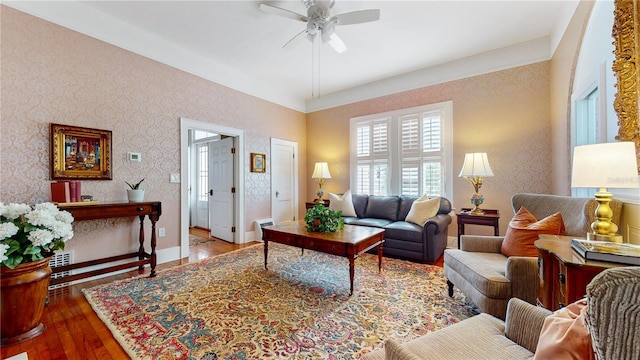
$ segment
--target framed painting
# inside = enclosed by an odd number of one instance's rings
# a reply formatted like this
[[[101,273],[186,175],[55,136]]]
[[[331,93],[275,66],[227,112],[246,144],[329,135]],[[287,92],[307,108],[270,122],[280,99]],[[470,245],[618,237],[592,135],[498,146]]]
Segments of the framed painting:
[[[251,157],[250,161],[251,167],[251,172],[259,172],[264,173],[266,170],[266,155],[264,154],[255,153],[251,153]]]
[[[74,179],[91,180],[112,180],[111,156],[112,136],[111,131],[56,124],[50,123],[50,145],[51,179],[56,180],[70,180]]]
[[[635,143],[638,160],[639,172],[640,172],[640,52],[640,19],[638,15],[640,11],[640,0],[615,0],[614,21],[612,32],[615,47],[614,51],[615,57],[612,67],[617,79],[617,90],[614,101],[614,108],[618,116],[619,131],[615,139],[619,141],[631,141]]]

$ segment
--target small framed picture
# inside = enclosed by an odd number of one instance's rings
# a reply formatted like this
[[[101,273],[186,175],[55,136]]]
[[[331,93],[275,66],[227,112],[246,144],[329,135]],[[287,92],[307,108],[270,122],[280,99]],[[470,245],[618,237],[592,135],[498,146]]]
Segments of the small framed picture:
[[[264,173],[266,170],[266,155],[264,154],[255,153],[251,153],[251,172],[257,172]]]

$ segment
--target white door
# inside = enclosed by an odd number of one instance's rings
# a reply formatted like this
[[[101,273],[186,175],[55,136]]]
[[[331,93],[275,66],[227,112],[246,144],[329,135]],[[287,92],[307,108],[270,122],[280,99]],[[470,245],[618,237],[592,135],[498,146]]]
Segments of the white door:
[[[210,161],[209,164],[210,193],[209,210],[209,220],[211,236],[230,242],[234,242],[233,234],[232,230],[234,209],[233,194],[234,183],[233,178],[233,138],[229,137],[217,141],[211,142],[209,146]]]
[[[272,218],[276,224],[284,222],[297,220],[297,213],[298,201],[297,196],[298,192],[297,163],[297,143],[284,140],[275,139],[271,138],[271,162]]]
[[[198,143],[195,148],[196,162],[195,166],[196,182],[195,186],[196,190],[195,199],[195,205],[193,216],[193,225],[205,229],[209,229],[209,164],[208,156],[209,152],[209,148],[207,143]]]

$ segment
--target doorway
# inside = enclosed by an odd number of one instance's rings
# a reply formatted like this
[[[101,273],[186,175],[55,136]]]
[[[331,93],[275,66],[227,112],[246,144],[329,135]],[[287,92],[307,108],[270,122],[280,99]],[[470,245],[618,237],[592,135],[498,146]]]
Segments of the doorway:
[[[190,220],[190,229],[195,228],[210,230],[208,236],[234,243],[234,204],[233,200],[235,187],[234,168],[235,164],[234,157],[236,138],[206,131],[189,129],[189,149],[190,153],[189,168],[191,193],[189,194]]]
[[[233,146],[236,150],[231,165],[226,159],[226,165],[219,161],[216,165],[208,159],[208,167],[214,168],[225,165],[227,171],[232,174],[234,192],[231,197],[218,198],[234,210],[226,213],[231,219],[231,242],[241,244],[245,242],[244,207],[244,180],[240,171],[244,166],[244,130],[183,118],[180,118],[181,147],[181,180],[180,221],[180,258],[189,257],[189,228],[192,223],[193,209],[192,204],[197,207],[196,194],[203,192],[196,188],[194,180],[198,174],[193,170],[197,167],[189,165],[198,158],[194,154],[195,149],[190,142],[190,133],[197,131],[218,134],[222,138],[232,139]],[[208,217],[215,216],[215,211],[211,211],[212,201],[208,201]],[[210,179],[207,191],[220,184],[212,184]],[[215,221],[209,220],[209,228],[216,227]],[[197,216],[198,221],[203,221],[201,216]],[[226,183],[222,185],[230,185]]]
[[[298,208],[298,144],[294,142],[272,138],[271,141],[271,177],[272,190],[271,199],[271,212],[273,220],[277,224],[284,222],[293,221],[297,220]]]

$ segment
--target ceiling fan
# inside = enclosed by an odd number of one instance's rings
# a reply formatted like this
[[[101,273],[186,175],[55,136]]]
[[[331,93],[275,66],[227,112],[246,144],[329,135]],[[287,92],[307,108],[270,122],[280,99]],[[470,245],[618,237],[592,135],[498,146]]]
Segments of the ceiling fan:
[[[347,50],[346,46],[335,32],[335,26],[356,24],[370,22],[379,20],[380,16],[380,10],[376,9],[360,10],[331,16],[330,11],[335,4],[335,0],[302,0],[307,8],[307,14],[306,16],[290,10],[263,3],[260,4],[260,10],[267,13],[307,23],[306,29],[303,30],[282,46],[285,47],[295,39],[306,33],[306,37],[313,42],[318,33],[324,43],[329,43],[336,52],[341,53]]]

